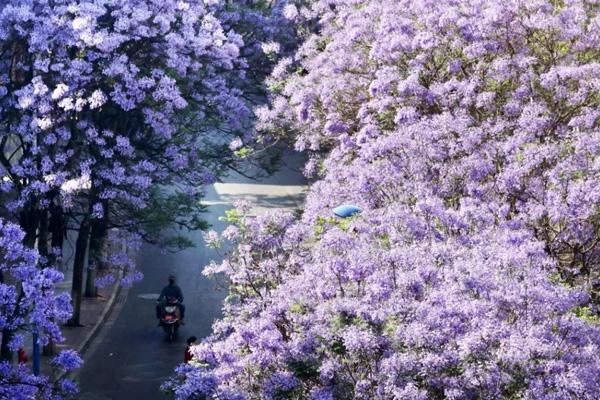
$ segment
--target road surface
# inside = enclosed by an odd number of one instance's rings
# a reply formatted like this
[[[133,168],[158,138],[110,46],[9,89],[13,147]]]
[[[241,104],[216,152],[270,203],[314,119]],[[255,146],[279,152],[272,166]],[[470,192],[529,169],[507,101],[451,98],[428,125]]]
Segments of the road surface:
[[[122,291],[106,324],[85,355],[85,364],[79,375],[82,400],[155,400],[167,398],[159,390],[160,384],[171,375],[175,366],[182,362],[186,338],[193,335],[200,338],[210,334],[212,322],[221,315],[221,303],[226,295],[225,290],[219,290],[215,282],[201,275],[202,268],[212,259],[220,259],[215,252],[204,247],[201,233],[196,232],[189,235],[198,246],[178,253],[163,253],[151,244],[143,246],[137,258],[139,268],[145,276],[142,282],[136,284],[129,290]],[[252,181],[235,174],[208,188],[205,203],[209,205],[209,212],[204,216],[216,231],[222,231],[227,225],[218,220],[236,199],[245,199],[253,203],[253,213],[259,213],[270,208],[301,208],[306,182],[299,171],[301,160],[298,156],[291,156],[282,170],[273,176],[259,181]],[[187,324],[183,326],[174,342],[167,341],[154,316],[155,299],[171,273],[176,275],[185,298]]]

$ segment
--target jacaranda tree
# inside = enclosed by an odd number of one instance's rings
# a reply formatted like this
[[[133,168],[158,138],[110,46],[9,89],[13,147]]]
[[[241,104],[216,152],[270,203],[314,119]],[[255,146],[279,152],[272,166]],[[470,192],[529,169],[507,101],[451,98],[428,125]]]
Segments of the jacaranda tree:
[[[212,180],[215,173],[232,160],[233,152],[227,145],[244,126],[248,111],[237,90],[228,85],[228,75],[242,69],[239,57],[240,36],[230,31],[225,31],[214,14],[220,4],[207,5],[203,2],[87,1],[74,3],[67,1],[17,1],[5,6],[2,11],[2,41],[5,70],[2,103],[4,190],[9,198],[4,204],[8,211],[17,215],[30,238],[45,217],[43,210],[51,203],[74,213],[85,243],[93,218],[103,218],[105,209],[145,208],[150,185],[163,183],[199,186]],[[79,190],[64,191],[65,182],[80,181]],[[209,135],[209,128],[218,131]]]
[[[20,239],[27,248],[37,247],[41,255],[37,263],[41,271],[56,257],[64,234],[66,226],[78,230],[73,281],[73,326],[78,324],[86,244],[99,219],[110,219],[105,225],[124,225],[136,236],[143,236],[142,225],[134,221],[151,202],[151,186],[158,184],[170,184],[193,203],[201,198],[201,186],[212,181],[227,166],[235,162],[233,141],[250,140],[246,130],[249,112],[240,90],[234,87],[233,80],[243,76],[246,65],[238,53],[244,44],[240,36],[220,22],[221,2],[188,1],[104,0],[75,1],[57,0],[16,0],[0,5],[0,199],[1,215],[19,224],[25,233]],[[6,325],[3,331],[3,358],[9,352],[15,331]],[[127,281],[138,276],[134,271],[128,271]]]
[[[214,325],[214,334],[194,349],[195,361],[181,367],[164,388],[178,399],[594,399],[600,397],[600,327],[597,315],[600,163],[598,76],[600,5],[593,1],[316,1],[307,8],[286,5],[286,16],[297,21],[318,21],[317,28],[295,55],[280,62],[269,81],[273,91],[271,106],[259,109],[260,127],[267,135],[294,134],[297,148],[315,153],[305,170],[321,179],[311,186],[301,220],[277,211],[254,219],[242,207],[227,214],[233,225],[220,236],[212,233],[206,240],[217,247],[225,239],[235,244],[229,258],[204,270],[207,274],[226,273],[232,291],[225,304],[225,317]],[[364,212],[345,220],[333,216],[331,209],[343,203],[357,204]]]

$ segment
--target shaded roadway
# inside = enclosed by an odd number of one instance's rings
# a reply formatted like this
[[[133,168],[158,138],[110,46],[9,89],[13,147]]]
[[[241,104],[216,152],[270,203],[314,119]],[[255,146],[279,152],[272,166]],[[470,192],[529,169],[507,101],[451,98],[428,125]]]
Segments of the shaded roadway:
[[[158,390],[161,383],[171,375],[175,366],[182,362],[186,337],[193,335],[201,338],[210,334],[212,322],[221,315],[221,303],[226,295],[225,290],[219,289],[214,281],[203,276],[200,270],[212,260],[219,260],[219,256],[212,250],[204,247],[201,233],[197,232],[188,235],[198,247],[175,253],[164,253],[154,246],[144,245],[137,256],[138,266],[145,278],[128,290],[122,290],[112,313],[101,332],[85,355],[85,364],[79,375],[81,391],[79,398],[83,400],[155,400],[168,398]],[[301,160],[297,155],[291,155],[287,160],[288,165],[275,175],[258,181],[252,181],[234,173],[221,183],[208,187],[205,199],[210,208],[204,217],[216,231],[222,231],[227,225],[218,220],[237,198],[247,200],[254,204],[253,213],[259,213],[270,208],[281,207],[292,208],[301,206],[305,181],[299,171]],[[184,294],[186,307],[186,322],[173,342],[167,342],[162,329],[158,327],[154,314],[155,299],[171,273],[175,274]]]

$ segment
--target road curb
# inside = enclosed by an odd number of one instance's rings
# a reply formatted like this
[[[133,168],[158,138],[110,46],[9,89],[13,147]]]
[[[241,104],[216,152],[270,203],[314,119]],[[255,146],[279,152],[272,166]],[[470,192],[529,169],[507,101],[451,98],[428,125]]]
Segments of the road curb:
[[[97,335],[104,324],[110,315],[114,307],[117,298],[122,288],[121,282],[123,277],[123,271],[119,270],[115,285],[112,291],[111,295],[98,320],[95,324],[90,332],[86,336],[81,344],[74,350],[82,357],[87,350],[92,341]],[[58,381],[70,375],[77,375],[78,371],[63,371],[54,378]]]
[[[87,335],[82,343],[75,349],[80,356],[82,356],[88,348],[91,342],[95,337],[99,333],[100,329],[104,324],[113,310],[116,299],[122,288],[122,284],[121,283],[123,275],[123,271],[119,270],[116,282],[111,295],[100,317],[92,329]]]

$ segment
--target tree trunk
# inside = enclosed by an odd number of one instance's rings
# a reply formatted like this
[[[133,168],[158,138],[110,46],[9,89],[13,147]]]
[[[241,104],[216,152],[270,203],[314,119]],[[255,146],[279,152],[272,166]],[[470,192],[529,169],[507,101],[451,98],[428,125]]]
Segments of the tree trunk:
[[[49,251],[48,244],[49,230],[48,211],[43,209],[39,216],[39,234],[37,243],[37,247],[38,253],[46,260],[42,266],[45,266],[49,264]]]
[[[90,230],[90,226],[89,215],[86,215],[82,220],[76,242],[73,270],[72,293],[73,315],[66,325],[75,327],[80,326],[80,318],[83,284],[83,275],[85,264],[85,257],[87,252]]]
[[[35,248],[36,236],[40,218],[39,217],[39,211],[35,210],[30,207],[26,207],[20,214],[19,217],[19,224],[23,230],[25,234],[23,241],[24,245],[31,249]]]
[[[14,355],[12,350],[8,346],[13,334],[10,330],[4,329],[2,331],[2,336],[0,356],[0,361],[6,361],[12,364],[14,359]]]
[[[39,234],[38,241],[37,245],[39,254],[45,258],[45,265],[42,265],[42,267],[48,266],[52,266],[53,262],[53,257],[49,250],[48,243],[49,235],[50,231],[48,210],[43,210],[40,215]],[[56,344],[54,341],[50,340],[47,345],[44,345],[42,349],[42,355],[47,356],[52,356],[57,353]]]
[[[42,355],[45,356],[53,356],[57,355],[57,348],[56,344],[53,340],[49,340],[47,344],[43,346],[42,351]]]
[[[2,340],[0,346],[0,361],[7,361],[11,364],[13,361],[13,353],[8,346],[10,340],[12,336],[12,332],[6,329],[2,329]],[[0,283],[5,283],[4,278],[3,271],[0,270]]]
[[[51,263],[58,269],[62,270],[62,261],[60,266],[56,264],[58,264],[59,258],[55,254],[56,249],[59,249],[62,254],[65,236],[66,236],[66,231],[65,222],[62,209],[61,207],[54,205],[50,205],[50,224],[49,229],[51,233],[51,249],[52,247]],[[60,257],[62,260],[62,256]]]
[[[86,282],[85,297],[97,297],[97,288],[95,284],[97,269],[101,261],[102,252],[106,230],[106,226],[105,219],[94,219],[91,224],[91,229],[88,259]]]
[[[65,235],[66,235],[66,231],[62,212],[62,208],[51,202],[49,209],[48,234],[49,232],[51,237],[50,242],[50,248],[51,250],[48,255],[48,263],[57,269],[62,270],[62,257],[57,255],[57,249],[60,249],[60,253],[62,254]],[[43,356],[54,356],[58,353],[56,343],[50,339],[47,345],[43,346],[42,353]]]
[[[12,56],[10,70],[10,84],[13,89],[17,89],[22,87],[32,78],[32,68],[24,68],[27,66],[31,66],[31,58],[29,54],[27,42],[24,40],[13,42],[12,51]]]

